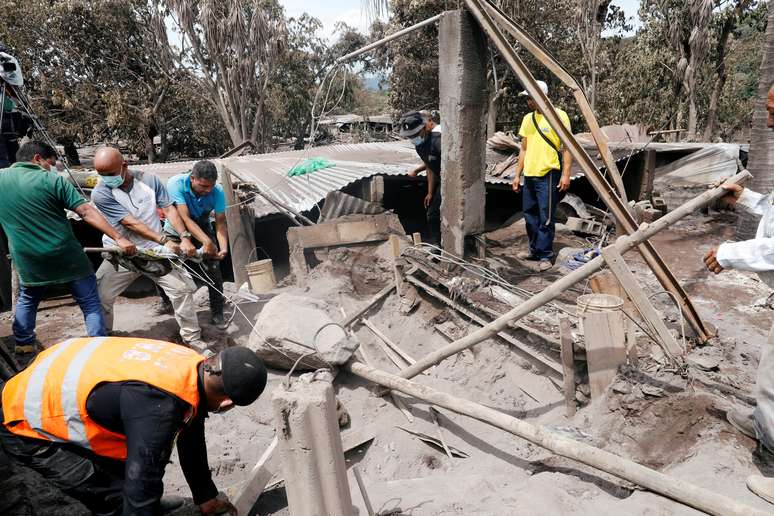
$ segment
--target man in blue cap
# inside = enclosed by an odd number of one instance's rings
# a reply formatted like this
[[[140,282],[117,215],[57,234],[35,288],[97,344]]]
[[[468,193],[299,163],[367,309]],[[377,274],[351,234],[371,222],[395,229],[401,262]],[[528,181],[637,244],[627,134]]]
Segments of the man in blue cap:
[[[424,169],[427,174],[428,188],[424,203],[429,230],[431,243],[441,245],[440,215],[441,201],[441,133],[433,131],[434,123],[430,117],[424,116],[419,111],[411,111],[401,116],[399,134],[401,138],[410,139],[423,163],[410,172],[409,176],[415,176]]]

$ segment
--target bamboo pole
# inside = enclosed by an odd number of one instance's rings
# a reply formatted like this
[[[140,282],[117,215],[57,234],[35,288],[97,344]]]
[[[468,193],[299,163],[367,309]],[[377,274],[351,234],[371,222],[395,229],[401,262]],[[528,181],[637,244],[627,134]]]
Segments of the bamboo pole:
[[[553,300],[566,290],[601,269],[605,262],[602,256],[597,257],[553,283],[541,292],[522,303],[492,322],[462,338],[450,343],[420,359],[414,364],[400,372],[401,378],[410,378],[435,365],[443,360],[495,335],[507,327],[512,322],[520,319],[534,310]],[[727,190],[717,187],[704,193],[682,205],[651,224],[644,224],[634,233],[619,237],[612,246],[622,255],[689,214],[727,194]],[[731,183],[742,183],[751,176],[746,169],[727,180]]]
[[[351,362],[346,368],[354,374],[390,389],[399,391],[419,399],[492,425],[515,435],[561,456],[569,458],[629,481],[669,498],[712,515],[723,516],[762,516],[766,513],[720,494],[694,485],[683,480],[669,476],[601,449],[556,434],[543,427],[528,423],[483,405],[463,399],[367,366],[358,362]]]

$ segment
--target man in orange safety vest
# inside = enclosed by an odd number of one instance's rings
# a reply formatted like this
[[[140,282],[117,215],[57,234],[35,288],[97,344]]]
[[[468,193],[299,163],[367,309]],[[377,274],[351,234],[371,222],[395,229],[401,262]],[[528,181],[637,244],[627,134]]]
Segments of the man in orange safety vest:
[[[232,504],[219,493],[212,480],[208,465],[204,432],[204,420],[208,412],[221,412],[237,405],[248,405],[255,401],[265,388],[267,376],[263,363],[253,351],[243,347],[232,347],[207,358],[186,347],[166,342],[140,338],[91,337],[70,339],[46,349],[25,369],[8,381],[2,391],[0,410],[0,446],[12,461],[35,470],[69,495],[79,500],[95,514],[153,515],[161,512],[162,478],[173,447],[177,443],[180,464],[196,503],[203,514],[237,513]]]

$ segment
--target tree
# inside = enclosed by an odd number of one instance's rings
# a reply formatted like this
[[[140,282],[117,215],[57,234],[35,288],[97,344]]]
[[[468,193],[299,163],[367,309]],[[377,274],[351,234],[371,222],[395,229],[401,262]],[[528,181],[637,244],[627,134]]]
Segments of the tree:
[[[747,168],[753,175],[753,179],[749,187],[757,191],[766,192],[774,191],[774,132],[767,127],[768,114],[766,108],[766,102],[769,88],[774,84],[774,2],[769,2],[768,9],[768,19],[765,34],[765,41],[760,70],[757,98],[755,105],[748,163]],[[742,239],[753,238],[756,233],[759,217],[745,212],[740,215],[737,231],[737,238]]]
[[[234,147],[248,140],[261,149],[265,149],[268,132],[264,124],[266,96],[270,80],[287,40],[287,32],[281,8],[275,0],[165,0],[183,38],[184,54],[200,76],[209,99],[223,121]]]

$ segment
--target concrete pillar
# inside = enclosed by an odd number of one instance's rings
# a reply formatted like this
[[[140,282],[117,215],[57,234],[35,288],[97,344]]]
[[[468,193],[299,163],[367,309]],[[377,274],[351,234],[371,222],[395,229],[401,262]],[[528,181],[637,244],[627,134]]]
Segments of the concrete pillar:
[[[443,249],[463,257],[465,236],[484,231],[486,116],[487,112],[488,86],[486,78],[487,46],[484,35],[471,15],[463,10],[447,11],[441,19],[439,30],[439,80],[440,108],[443,131],[442,141],[441,226]]]
[[[349,516],[353,514],[352,503],[336,411],[336,401],[333,390],[331,373],[325,371],[303,374],[287,388],[283,384],[274,391],[272,399],[283,476],[285,480],[289,509],[292,516],[338,515]]]

